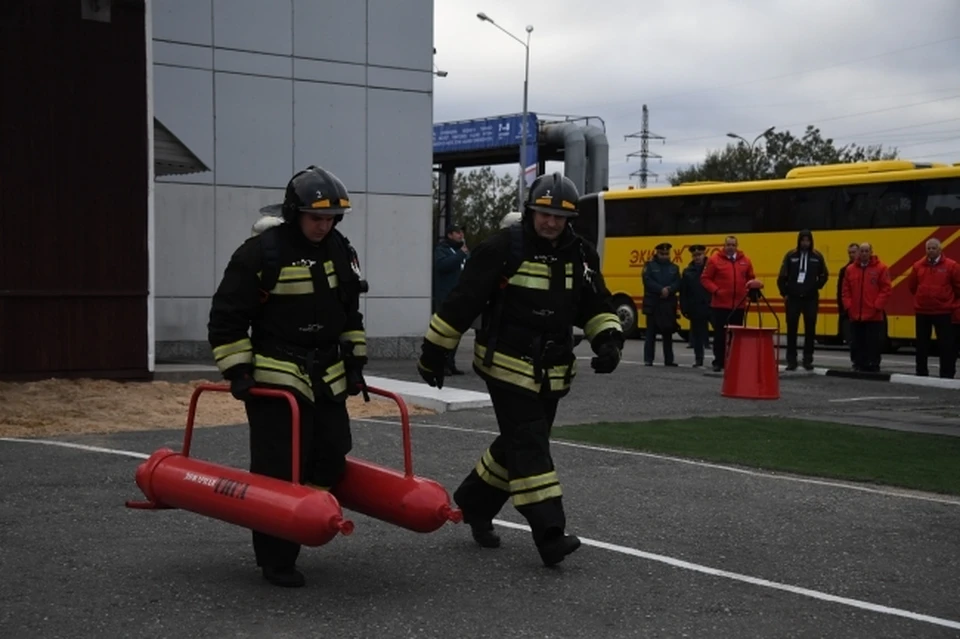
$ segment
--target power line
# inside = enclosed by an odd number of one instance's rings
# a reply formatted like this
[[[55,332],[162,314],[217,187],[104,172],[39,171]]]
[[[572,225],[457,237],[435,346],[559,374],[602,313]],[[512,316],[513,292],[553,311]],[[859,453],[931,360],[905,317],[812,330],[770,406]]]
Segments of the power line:
[[[958,95],[890,107],[846,114],[845,115],[822,118],[810,118],[802,122],[776,125],[780,129],[816,123],[815,126],[819,126],[820,122],[834,121],[847,118],[884,112],[950,100],[954,100],[960,98],[960,93]],[[716,139],[716,138],[725,137],[725,134],[712,134],[710,135],[674,140],[674,144],[685,142]]]
[[[742,81],[730,84],[713,86],[708,88],[696,89],[670,94],[661,95],[647,100],[650,102],[675,97],[744,86],[757,83],[766,82],[847,66],[903,52],[924,48],[951,41],[960,39],[960,35],[934,41],[918,44],[883,52],[865,57],[824,66],[782,74],[765,78]],[[618,104],[623,105],[636,104],[639,100],[631,100],[620,102],[608,102],[602,105],[588,105],[592,107],[610,107]]]
[[[826,104],[851,101],[878,100],[884,99],[955,92],[960,91],[960,87],[950,87],[926,91],[895,94],[882,94],[870,96],[846,97],[838,97],[821,100],[807,100],[765,104],[721,104],[699,105],[670,106],[670,112],[682,111],[686,112],[695,111],[714,111],[720,109],[752,109],[786,107],[810,104]]]

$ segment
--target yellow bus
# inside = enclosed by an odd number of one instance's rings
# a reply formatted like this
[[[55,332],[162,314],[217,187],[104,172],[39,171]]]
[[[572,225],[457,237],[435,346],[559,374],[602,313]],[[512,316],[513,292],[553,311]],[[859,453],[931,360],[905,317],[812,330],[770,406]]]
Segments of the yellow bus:
[[[914,263],[925,255],[926,240],[940,238],[947,256],[960,261],[960,163],[951,165],[894,160],[793,168],[784,179],[742,182],[699,182],[670,187],[609,191],[584,195],[574,228],[597,245],[606,282],[613,293],[624,330],[633,335],[642,334],[646,321],[637,311],[643,298],[642,266],[653,257],[655,246],[665,240],[673,245],[673,261],[683,270],[691,260],[690,245],[705,244],[708,256],[722,250],[725,235],[736,235],[740,248],[752,260],[756,276],[765,282],[764,293],[785,329],[784,302],[775,284],[785,252],[796,247],[798,231],[806,229],[813,231],[815,246],[826,258],[830,278],[821,293],[817,330],[819,344],[842,344],[845,332],[838,315],[837,286],[839,270],[846,264],[849,243],[871,242],[876,256],[890,268],[893,290],[887,310],[885,351],[893,351],[915,340],[914,311],[906,279]],[[764,304],[763,326],[777,324]],[[685,340],[689,322],[681,318],[681,335]]]

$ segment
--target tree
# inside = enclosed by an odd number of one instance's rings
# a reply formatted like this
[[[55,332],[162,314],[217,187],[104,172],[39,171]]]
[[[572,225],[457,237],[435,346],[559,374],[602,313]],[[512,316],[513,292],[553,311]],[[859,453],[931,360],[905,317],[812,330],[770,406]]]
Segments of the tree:
[[[453,209],[453,221],[463,226],[468,246],[474,246],[485,239],[498,229],[500,221],[508,212],[516,210],[518,194],[518,178],[509,174],[497,174],[490,166],[473,170],[456,172],[454,176]],[[433,182],[434,198],[434,216],[441,228],[445,221],[439,218],[438,181],[435,175]]]
[[[852,143],[838,147],[831,138],[823,138],[819,129],[811,125],[807,127],[801,138],[797,138],[788,131],[767,133],[763,138],[764,143],[751,149],[745,142],[731,143],[721,150],[709,150],[703,162],[677,171],[668,178],[673,187],[683,182],[704,181],[723,181],[734,182],[755,179],[767,179],[782,178],[792,169],[800,166],[894,159],[899,156],[896,147],[886,150],[880,145],[862,147]]]

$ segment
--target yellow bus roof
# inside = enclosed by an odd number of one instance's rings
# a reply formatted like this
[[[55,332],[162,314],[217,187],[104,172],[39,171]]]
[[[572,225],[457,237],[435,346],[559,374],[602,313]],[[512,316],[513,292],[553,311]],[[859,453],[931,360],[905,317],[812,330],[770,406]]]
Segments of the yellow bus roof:
[[[924,164],[902,161],[871,162],[799,167],[788,173],[788,177],[781,179],[734,182],[692,182],[673,187],[658,187],[643,189],[626,189],[606,191],[600,194],[606,200],[730,193],[800,188],[808,188],[931,179],[960,178],[960,162],[950,166],[939,164]]]

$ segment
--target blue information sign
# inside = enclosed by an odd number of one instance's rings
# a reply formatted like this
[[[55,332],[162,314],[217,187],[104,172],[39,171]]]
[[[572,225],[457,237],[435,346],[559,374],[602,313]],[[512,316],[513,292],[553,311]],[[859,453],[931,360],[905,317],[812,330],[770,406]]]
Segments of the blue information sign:
[[[483,119],[433,124],[433,154],[463,152],[520,146],[522,133],[522,114]],[[535,144],[537,139],[537,116],[533,113],[528,113],[527,126],[527,144]]]

